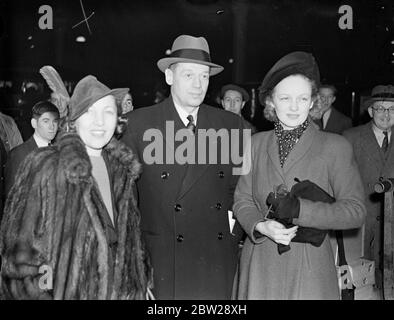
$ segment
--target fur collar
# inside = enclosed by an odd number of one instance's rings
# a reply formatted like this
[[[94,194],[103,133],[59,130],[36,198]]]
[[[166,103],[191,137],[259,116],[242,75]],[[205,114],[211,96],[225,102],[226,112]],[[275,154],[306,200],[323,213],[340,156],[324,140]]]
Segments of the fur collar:
[[[59,164],[65,171],[67,177],[70,182],[77,183],[83,181],[88,182],[90,181],[92,166],[84,144],[78,134],[74,133],[64,133],[57,137],[54,146],[48,148],[55,148],[59,157]],[[141,171],[141,165],[131,149],[124,144],[113,137],[107,145],[103,149],[104,155],[102,156],[107,157],[108,161],[107,163],[110,168],[119,169],[119,165],[132,180],[137,179]]]

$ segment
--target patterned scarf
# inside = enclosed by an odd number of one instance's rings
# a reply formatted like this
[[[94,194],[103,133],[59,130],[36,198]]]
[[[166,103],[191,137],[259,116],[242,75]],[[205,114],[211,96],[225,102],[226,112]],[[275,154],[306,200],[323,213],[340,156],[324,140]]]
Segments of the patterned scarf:
[[[279,122],[279,120],[275,121],[274,125],[275,129],[274,130],[277,137],[277,141],[279,149],[279,154],[280,164],[282,168],[289,154],[295,145],[299,140],[303,133],[307,128],[309,124],[309,120],[307,118],[303,123],[296,128],[292,130],[284,130],[282,126]]]

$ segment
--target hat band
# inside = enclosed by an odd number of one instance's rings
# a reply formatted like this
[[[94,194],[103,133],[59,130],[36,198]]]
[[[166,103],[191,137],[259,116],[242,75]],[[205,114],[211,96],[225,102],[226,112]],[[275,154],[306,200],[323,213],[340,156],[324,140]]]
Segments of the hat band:
[[[394,98],[394,94],[392,93],[379,93],[371,96],[373,97],[371,98]]]
[[[182,58],[203,61],[207,62],[211,62],[210,55],[205,51],[198,49],[178,49],[180,50],[176,50],[171,53],[171,57]]]

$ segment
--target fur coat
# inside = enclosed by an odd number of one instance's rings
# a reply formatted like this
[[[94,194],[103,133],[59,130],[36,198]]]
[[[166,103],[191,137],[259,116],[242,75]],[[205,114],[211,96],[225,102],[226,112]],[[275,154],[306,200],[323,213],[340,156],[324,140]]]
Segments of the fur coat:
[[[112,231],[108,224],[108,214],[92,173],[91,163],[84,144],[76,133],[66,133],[58,138],[57,142],[54,146],[41,148],[31,153],[21,165],[7,201],[0,231],[0,253],[3,257],[1,276],[3,296],[7,299],[144,299],[151,282],[151,271],[140,233],[140,217],[133,194],[134,181],[137,177],[140,170],[140,165],[129,148],[122,143],[113,138],[103,150],[103,156],[106,161],[112,189],[113,209],[116,214],[115,225]]]

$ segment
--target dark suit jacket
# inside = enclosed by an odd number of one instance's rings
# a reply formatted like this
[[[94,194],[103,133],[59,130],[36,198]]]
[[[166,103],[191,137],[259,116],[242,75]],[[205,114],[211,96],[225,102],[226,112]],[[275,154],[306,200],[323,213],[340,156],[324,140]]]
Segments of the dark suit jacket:
[[[337,110],[333,107],[331,107],[331,113],[329,118],[328,119],[326,126],[323,130],[327,132],[341,134],[346,130],[352,127],[352,119],[343,114]],[[315,121],[319,126],[321,128],[322,123],[318,121]]]
[[[5,202],[4,182],[4,169],[7,158],[7,152],[5,147],[1,139],[0,140],[0,224],[2,218],[4,202]]]
[[[344,132],[343,134],[351,143],[353,147],[356,160],[357,161],[364,186],[366,200],[367,214],[365,225],[364,244],[364,254],[366,258],[374,260],[377,265],[379,262],[379,254],[381,238],[380,221],[383,210],[383,202],[384,198],[383,194],[377,194],[374,190],[374,186],[378,181],[380,177],[394,178],[394,151],[393,142],[394,136],[392,131],[389,148],[386,157],[386,159],[377,141],[372,129],[372,122],[355,127]]]
[[[32,135],[27,141],[19,145],[12,149],[7,160],[5,168],[5,195],[7,196],[9,191],[14,183],[17,171],[20,165],[29,153],[39,148],[38,147]]]
[[[174,141],[166,133],[166,120],[173,125],[176,131],[185,127],[176,110],[171,97],[156,105],[135,110],[128,117],[128,127],[122,140],[136,152],[143,166],[141,176],[137,183],[142,232],[151,256],[154,272],[154,296],[159,299],[229,299],[237,262],[239,237],[231,234],[229,228],[228,211],[232,206],[234,190],[239,177],[232,174],[233,163],[230,157],[230,164],[180,164],[176,161],[166,161],[166,156],[180,151],[181,142]],[[196,129],[242,129],[241,117],[226,111],[203,104],[199,108]],[[164,162],[150,164],[152,152],[148,146],[152,146],[152,140],[164,149],[156,150],[156,154],[163,155]],[[219,138],[214,145],[220,151],[221,142]],[[150,137],[149,130],[156,132],[156,138]],[[196,146],[196,155],[201,154]],[[209,151],[205,160],[209,161]],[[191,136],[192,142],[197,136]],[[236,146],[232,140],[232,147]]]

